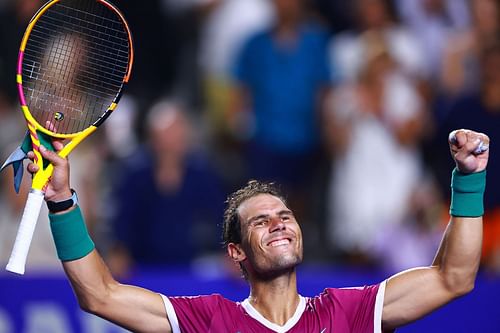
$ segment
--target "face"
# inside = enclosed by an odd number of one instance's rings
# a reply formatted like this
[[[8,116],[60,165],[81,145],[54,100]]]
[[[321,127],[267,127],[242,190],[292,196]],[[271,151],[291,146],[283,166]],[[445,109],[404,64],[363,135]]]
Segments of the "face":
[[[359,0],[357,3],[357,14],[362,25],[366,28],[372,28],[376,29],[386,24],[389,19],[388,8],[387,10],[386,6],[383,1],[379,0]]]
[[[175,156],[184,156],[189,149],[190,143],[190,127],[187,119],[178,111],[173,109],[171,110],[166,110],[158,116],[157,121],[151,128],[150,132],[152,139],[152,143],[157,155],[169,154]]]
[[[303,0],[274,0],[275,9],[279,17],[286,19],[290,19],[294,20],[301,16],[303,9]]]
[[[250,275],[254,273],[263,276],[272,276],[293,268],[302,261],[303,255],[302,235],[301,230],[291,210],[277,197],[267,194],[260,194],[243,202],[238,209],[241,225],[242,243],[229,249],[235,250],[230,255],[234,259],[243,263]]]
[[[476,0],[472,2],[472,13],[476,29],[485,34],[493,34],[498,30],[499,22],[498,18],[499,14],[499,6],[497,1],[493,0]]]

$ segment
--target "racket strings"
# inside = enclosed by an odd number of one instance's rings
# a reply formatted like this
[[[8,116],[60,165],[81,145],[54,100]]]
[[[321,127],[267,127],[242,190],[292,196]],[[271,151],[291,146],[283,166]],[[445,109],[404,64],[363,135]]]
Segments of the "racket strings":
[[[50,121],[52,133],[70,134],[79,132],[93,124],[106,112],[119,93],[128,70],[130,51],[128,33],[120,17],[98,0],[63,0],[51,6],[36,22],[26,44],[22,68],[23,84],[27,103],[31,113],[41,126],[46,127],[46,123]]]
[[[54,73],[52,73],[39,63],[35,60],[33,60],[28,64],[27,64],[23,70],[23,72],[28,78],[33,79],[45,80],[47,82],[56,78],[50,75]],[[86,77],[89,81],[94,80],[94,85],[101,85],[100,76],[94,73],[95,72],[94,68],[98,67],[98,64],[93,64],[90,58],[86,60],[90,65],[80,64],[78,70],[82,73],[86,75]],[[117,73],[111,73],[109,77],[109,82],[108,82],[112,89],[109,89],[109,93],[112,94],[116,93],[116,89],[120,88],[123,81],[123,77]],[[82,81],[78,82],[79,78],[76,78],[74,84],[77,86],[86,87],[82,83]],[[70,65],[73,67],[64,72],[74,72],[76,69],[74,65]],[[34,73],[41,74],[39,77],[34,77],[33,75]],[[61,73],[64,79],[64,76],[68,77],[67,73]],[[36,54],[38,52],[34,51],[32,52]],[[37,54],[41,56],[42,52]],[[104,90],[108,87],[104,86]],[[92,90],[91,86],[89,89]],[[101,62],[100,66],[101,64],[105,62]],[[111,65],[113,63],[108,63]]]
[[[82,27],[77,23],[72,25],[74,29],[75,27],[82,28],[81,31],[82,36],[83,36],[104,42],[114,42],[108,38],[111,36],[107,34],[107,38],[99,37],[99,33],[103,31],[98,30]],[[64,17],[59,18],[53,17],[45,17],[46,25],[53,28],[46,30],[50,31],[53,29],[58,29],[61,24],[70,25],[64,21]],[[128,43],[128,38],[123,38],[119,36],[113,36],[115,40],[121,43]],[[128,61],[128,52],[118,49],[118,51],[122,53],[122,57],[123,61]],[[108,31],[115,29],[107,29],[103,26],[97,25],[101,29],[105,29]],[[68,29],[69,33],[75,30],[73,29]],[[115,53],[109,52],[111,54],[115,55]],[[41,30],[45,27],[40,27]]]
[[[128,62],[128,54],[123,53],[123,51],[118,49],[117,51],[124,54],[119,54],[115,51],[109,51],[100,49],[99,51],[101,54],[101,58],[109,60],[108,64],[113,64],[117,61],[121,61],[125,66]],[[34,53],[38,50],[38,52],[42,52],[46,46],[44,36],[37,36],[37,31],[34,31],[30,37],[33,39],[31,40],[32,44]],[[94,53],[98,52],[97,51],[91,45],[88,49]],[[43,26],[37,30],[44,30]],[[90,61],[95,59],[89,58]],[[51,32],[47,28],[47,32]]]

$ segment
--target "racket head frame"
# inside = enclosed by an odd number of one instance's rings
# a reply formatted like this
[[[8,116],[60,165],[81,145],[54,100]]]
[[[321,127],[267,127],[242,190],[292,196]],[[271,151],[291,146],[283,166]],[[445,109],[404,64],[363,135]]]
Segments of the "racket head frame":
[[[38,190],[42,190],[50,177],[53,168],[51,164],[44,168],[43,159],[40,153],[40,141],[39,132],[47,135],[53,138],[64,139],[71,139],[58,154],[62,157],[67,157],[72,150],[84,139],[94,132],[115,109],[121,97],[124,86],[129,80],[134,58],[134,52],[132,36],[129,26],[121,11],[115,6],[106,0],[95,0],[95,2],[102,4],[115,13],[120,19],[127,34],[128,42],[128,61],[127,68],[120,87],[116,95],[107,109],[92,125],[81,131],[69,134],[63,133],[57,133],[39,123],[32,115],[27,104],[24,92],[22,72],[24,55],[25,49],[34,27],[43,15],[54,5],[65,0],[50,0],[41,7],[34,15],[30,21],[26,29],[21,42],[18,58],[16,76],[16,80],[18,91],[18,95],[22,111],[25,118],[30,135],[35,156],[33,162],[39,166],[39,171],[35,173],[32,184],[32,188]],[[49,149],[54,149],[51,147],[45,147]]]

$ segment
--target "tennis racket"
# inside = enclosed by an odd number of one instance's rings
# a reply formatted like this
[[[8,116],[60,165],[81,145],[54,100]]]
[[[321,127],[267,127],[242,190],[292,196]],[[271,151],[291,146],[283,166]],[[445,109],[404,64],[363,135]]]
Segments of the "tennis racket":
[[[126,20],[115,6],[104,0],[51,0],[41,7],[29,23],[22,40],[19,53],[16,78],[21,108],[26,120],[35,156],[34,161],[40,168],[33,176],[31,187],[11,255],[6,268],[10,272],[24,274],[26,259],[44,197],[44,189],[53,171],[53,166],[41,158],[40,149],[41,142],[47,149],[52,149],[51,138],[62,139],[66,144],[58,154],[64,158],[83,140],[97,129],[116,107],[125,84],[129,80],[133,59],[133,48],[131,34]]]

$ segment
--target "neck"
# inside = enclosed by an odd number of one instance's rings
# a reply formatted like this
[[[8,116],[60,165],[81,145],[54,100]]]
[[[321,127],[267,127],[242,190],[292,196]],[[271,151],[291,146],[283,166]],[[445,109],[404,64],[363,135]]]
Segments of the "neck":
[[[290,18],[279,20],[279,23],[275,27],[275,35],[278,41],[287,43],[294,42],[297,38],[298,32],[300,28],[301,21],[298,17],[296,18]]]
[[[263,280],[254,278],[250,280],[251,288],[249,299],[252,306],[264,317],[268,320],[278,325],[282,326],[292,317],[296,310],[299,303],[299,296],[297,291],[295,270],[284,274],[271,279],[267,279]]]
[[[492,111],[500,109],[500,83],[496,84],[495,82],[494,84],[490,84],[483,88],[483,101],[487,108]]]
[[[180,185],[181,185],[184,174],[183,159],[175,155],[163,154],[156,157],[155,174],[155,179],[158,186],[162,191],[167,192],[176,192]]]

